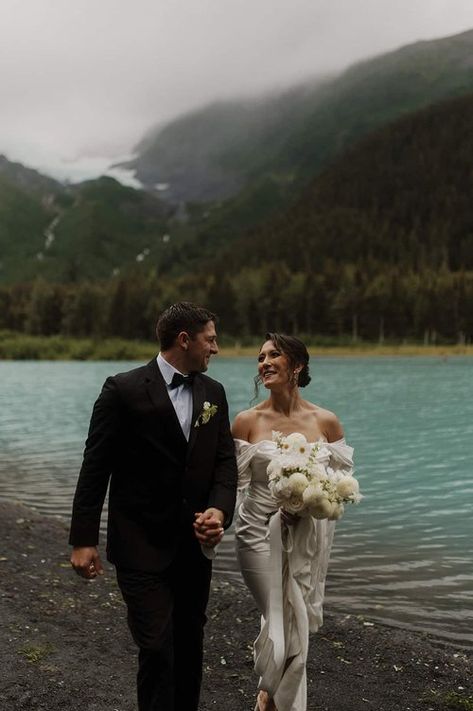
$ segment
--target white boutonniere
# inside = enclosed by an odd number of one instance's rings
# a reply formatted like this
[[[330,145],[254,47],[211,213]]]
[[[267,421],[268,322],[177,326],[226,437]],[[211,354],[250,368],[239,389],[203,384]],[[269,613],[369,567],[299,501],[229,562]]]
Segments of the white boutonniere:
[[[207,424],[211,418],[215,415],[218,409],[218,406],[207,401],[204,401],[203,408],[196,421],[194,427],[198,427],[201,425]]]

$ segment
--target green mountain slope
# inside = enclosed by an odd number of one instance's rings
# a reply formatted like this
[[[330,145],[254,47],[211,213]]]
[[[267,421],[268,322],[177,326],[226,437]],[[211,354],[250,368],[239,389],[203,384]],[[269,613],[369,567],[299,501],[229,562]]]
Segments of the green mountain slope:
[[[434,105],[403,117],[364,138],[323,171],[285,213],[238,236],[236,229],[231,241],[222,241],[221,235],[203,226],[213,216],[200,214],[202,228],[198,239],[183,226],[181,239],[175,239],[158,269],[156,283],[149,287],[148,300],[159,288],[168,298],[190,298],[207,304],[221,315],[226,330],[241,338],[271,330],[285,330],[319,335],[331,339],[423,339],[426,343],[440,340],[464,342],[473,339],[473,126],[473,93]]]
[[[136,170],[137,177],[147,187],[152,189],[157,184],[166,184],[170,187],[162,193],[165,198],[174,202],[205,202],[223,199],[235,194],[245,185],[252,174],[257,175],[272,161],[275,152],[283,146],[287,131],[295,115],[304,115],[312,101],[313,92],[325,82],[318,80],[291,89],[282,94],[251,100],[217,102],[178,118],[163,128],[154,129],[135,147],[139,157],[125,165]],[[285,176],[285,180],[292,180],[291,176]]]
[[[33,276],[34,272],[28,266],[33,263],[35,255],[41,251],[45,241],[44,232],[52,219],[53,213],[47,200],[43,201],[41,195],[31,193],[20,188],[0,174],[0,282],[6,281],[10,282]]]
[[[154,196],[122,185],[112,178],[103,177],[97,180],[89,181],[73,187],[69,192],[70,204],[60,212],[53,229],[54,238],[49,249],[45,251],[40,273],[46,277],[64,281],[79,281],[85,279],[96,279],[108,277],[133,264],[147,263],[151,259],[159,262],[159,253],[163,246],[163,236],[167,225],[168,212]]]
[[[337,265],[355,264],[366,274],[375,274],[380,268],[393,267],[420,272],[424,269],[473,270],[473,123],[473,94],[433,106],[394,122],[356,145],[315,180],[299,200],[284,216],[250,232],[222,251],[222,264],[231,263],[233,268],[281,260],[291,269],[324,271]]]
[[[48,280],[68,282],[108,277],[134,265],[158,264],[167,245],[163,240],[171,211],[151,194],[124,186],[113,179],[106,177],[66,187],[19,164],[14,164],[4,159],[0,164],[0,283],[10,283],[42,277]]]
[[[453,37],[417,43],[355,65],[335,79],[309,83],[278,96],[259,101],[222,103],[209,106],[178,119],[161,130],[153,131],[138,147],[139,157],[127,165],[136,170],[138,178],[151,187],[158,183],[169,183],[168,197],[175,200],[200,202],[225,198],[236,194],[239,190],[265,187],[268,194],[272,185],[274,199],[289,201],[300,185],[316,175],[337,156],[361,137],[402,115],[449,97],[473,91],[473,30]]]
[[[397,120],[355,145],[314,180],[293,207],[281,216],[251,230],[223,247],[213,234],[173,256],[180,263],[181,270],[202,284],[212,274],[215,280],[208,289],[206,302],[223,314],[225,320],[241,336],[278,329],[337,337],[350,333],[352,339],[423,338],[425,342],[436,342],[436,338],[462,342],[473,338],[473,123],[473,94],[447,101]]]
[[[159,240],[159,213],[148,221],[149,232],[144,231],[143,210],[150,196],[118,186],[111,178],[80,185],[70,207],[63,212],[50,251],[63,266],[75,256],[75,272],[67,274],[78,281],[56,286],[40,280],[32,284],[0,288],[0,327],[32,333],[86,334],[149,338],[152,318],[172,301],[186,299],[205,304],[222,316],[222,330],[240,340],[272,330],[306,333],[323,341],[414,339],[430,342],[473,342],[473,124],[473,93],[426,108],[399,119],[360,141],[321,173],[286,213],[223,244],[218,235],[202,232],[197,243],[188,224],[167,220],[171,241]],[[92,282],[97,276],[108,276],[115,257],[122,265],[120,276]],[[150,245],[150,252],[136,268],[136,246]]]

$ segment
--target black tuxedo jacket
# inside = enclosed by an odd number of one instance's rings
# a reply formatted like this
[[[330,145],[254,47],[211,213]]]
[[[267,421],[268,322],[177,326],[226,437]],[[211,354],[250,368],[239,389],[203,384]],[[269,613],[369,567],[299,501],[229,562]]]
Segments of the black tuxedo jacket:
[[[221,384],[202,374],[196,375],[193,385],[193,415],[189,442],[185,439],[157,362],[154,358],[148,365],[108,378],[94,407],[73,506],[70,543],[77,546],[95,546],[98,542],[100,517],[107,488],[110,479],[107,543],[107,557],[111,562],[124,568],[159,572],[173,560],[181,536],[193,535],[194,514],[212,506],[225,511],[225,526],[230,525],[235,503],[237,473],[233,440],[230,432],[227,401]],[[217,406],[216,414],[205,424],[195,427],[205,401]]]

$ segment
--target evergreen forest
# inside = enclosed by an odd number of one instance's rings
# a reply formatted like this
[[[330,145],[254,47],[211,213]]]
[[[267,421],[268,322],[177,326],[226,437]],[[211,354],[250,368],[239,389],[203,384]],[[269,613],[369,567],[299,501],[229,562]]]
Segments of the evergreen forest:
[[[464,62],[473,34],[468,32],[458,38],[438,41],[436,54],[429,42],[385,56],[378,66],[383,79],[391,77],[385,115],[374,60],[354,67],[332,83],[328,80],[293,94],[300,131],[276,150],[270,139],[291,113],[287,107],[271,122],[255,122],[264,109],[254,104],[233,111],[212,108],[200,113],[197,127],[206,136],[214,125],[213,147],[226,152],[218,163],[221,171],[230,155],[225,143],[230,131],[238,132],[238,163],[248,171],[228,178],[222,194],[209,199],[213,177],[205,189],[205,200],[174,203],[150,189],[137,190],[105,177],[71,186],[61,184],[0,156],[0,330],[35,335],[152,340],[157,314],[175,300],[190,300],[206,305],[220,316],[220,332],[235,342],[249,343],[269,330],[292,332],[318,343],[396,342],[441,343],[472,343],[473,326],[473,72]],[[430,96],[419,78],[404,107],[393,109],[396,85],[407,96],[406,66],[432,79]],[[144,141],[141,171],[164,138],[151,135]],[[189,116],[167,129],[171,147],[190,122]],[[454,66],[456,78],[449,93],[445,67]],[[350,113],[353,87],[366,89]],[[266,165],[255,153],[258,140],[263,141]],[[174,154],[168,153],[166,163],[179,172]],[[341,143],[337,130],[344,131],[351,119],[352,127]],[[220,117],[225,129],[216,133],[215,116]],[[191,150],[188,134],[181,150]],[[344,115],[339,123],[336,109],[337,104]],[[284,104],[273,99],[273,110]],[[251,137],[244,146],[245,130]],[[377,115],[370,115],[370,101]]]

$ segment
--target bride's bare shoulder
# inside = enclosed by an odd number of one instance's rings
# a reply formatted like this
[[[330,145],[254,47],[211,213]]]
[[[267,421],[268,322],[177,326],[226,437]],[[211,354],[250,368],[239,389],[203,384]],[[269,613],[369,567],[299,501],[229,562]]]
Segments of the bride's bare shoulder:
[[[319,429],[326,437],[327,441],[331,442],[336,441],[344,437],[343,429],[339,419],[335,413],[318,405],[305,401],[305,403],[316,420]]]
[[[249,441],[251,432],[253,429],[260,415],[261,409],[261,403],[252,408],[242,411],[236,415],[232,425],[232,433],[235,438]]]

